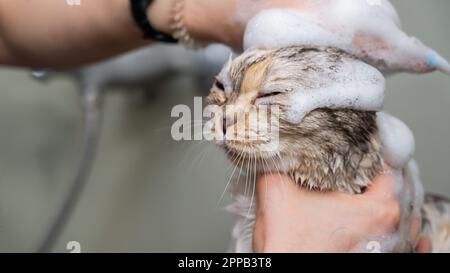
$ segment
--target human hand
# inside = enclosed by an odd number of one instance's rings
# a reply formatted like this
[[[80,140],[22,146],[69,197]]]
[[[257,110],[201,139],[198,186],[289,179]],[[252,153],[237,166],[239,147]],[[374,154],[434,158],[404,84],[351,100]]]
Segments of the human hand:
[[[322,193],[308,191],[297,186],[288,178],[276,174],[272,174],[259,179],[257,186],[258,206],[253,238],[254,252],[366,252],[374,249],[368,249],[368,243],[393,233],[398,229],[401,217],[400,205],[396,195],[394,178],[389,175],[378,176],[365,193],[360,195],[349,195],[341,193]],[[420,219],[416,219],[411,226],[410,239],[415,242],[420,230]],[[422,242],[416,251],[425,252],[429,250]]]
[[[246,26],[249,20],[260,11],[269,8],[289,8],[301,10],[305,4],[305,0],[261,0],[257,1],[251,0],[218,0],[214,1],[208,0],[189,0],[185,1],[184,22],[188,31],[196,40],[212,43],[216,42],[226,44],[238,51],[242,50],[243,44],[243,38]]]
[[[381,70],[394,72],[403,71],[423,73],[439,70],[450,75],[450,64],[436,52],[402,30],[400,26],[400,20],[396,11],[389,1],[382,1],[378,3],[337,1],[322,1],[318,2],[307,0],[193,0],[185,1],[185,23],[188,31],[195,39],[208,42],[218,42],[226,44],[238,51],[242,50],[245,36],[245,47],[262,46],[270,47],[275,46],[314,45],[338,47],[376,67]],[[266,9],[288,9],[295,13],[274,14],[280,17],[280,21],[274,21],[273,13],[255,16]],[[247,25],[252,20],[247,30]]]

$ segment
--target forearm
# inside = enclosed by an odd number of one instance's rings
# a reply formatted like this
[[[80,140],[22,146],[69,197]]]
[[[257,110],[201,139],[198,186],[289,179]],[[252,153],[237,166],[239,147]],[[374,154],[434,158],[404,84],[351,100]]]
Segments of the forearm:
[[[182,13],[183,17],[183,23],[192,37],[196,40],[205,43],[222,43],[230,46],[236,49],[241,49],[243,34],[246,22],[249,17],[247,13],[240,17],[239,9],[246,6],[241,5],[242,0],[183,0],[184,6]],[[171,18],[163,15],[169,13],[166,8],[173,7],[176,0],[157,0],[153,5],[154,8],[150,10],[149,17],[155,20],[151,22],[156,28],[169,34],[172,30],[170,26],[172,23]]]
[[[66,1],[56,0],[0,0],[0,64],[35,66],[41,66],[59,67],[76,65],[93,61],[114,55],[146,44],[139,29],[135,25],[130,12],[129,1],[121,0],[105,0],[85,1],[79,6],[69,6]]]
[[[109,57],[150,43],[142,39],[142,34],[140,30],[135,24],[131,15],[128,0],[106,0],[82,1],[80,6],[71,6],[61,0],[0,0],[0,64],[45,67],[59,67],[74,66]],[[208,42],[220,42],[239,46],[241,35],[242,27],[235,28],[236,21],[232,18],[237,6],[238,0],[186,0],[183,12],[184,22],[190,33],[194,38]],[[171,34],[172,10],[175,0],[155,0],[148,12],[152,24],[156,29]]]

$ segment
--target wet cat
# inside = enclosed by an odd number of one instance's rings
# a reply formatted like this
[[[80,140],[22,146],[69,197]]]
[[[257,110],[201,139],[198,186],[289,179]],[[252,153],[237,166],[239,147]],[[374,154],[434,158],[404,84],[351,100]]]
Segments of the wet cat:
[[[240,168],[254,173],[253,178],[257,175],[270,172],[280,172],[289,176],[300,186],[319,191],[337,191],[355,194],[363,192],[373,178],[382,173],[385,165],[392,162],[385,162],[379,128],[379,102],[384,100],[379,91],[384,91],[384,78],[377,70],[341,50],[333,48],[303,47],[294,46],[277,49],[251,49],[235,59],[228,62],[217,77],[208,99],[209,104],[216,105],[222,109],[222,126],[213,126],[213,132],[223,135],[223,141],[219,141],[218,145],[223,147],[235,165]],[[252,229],[254,218],[253,194],[246,178],[245,183],[236,183],[234,190],[236,201],[230,209],[240,217],[233,232],[235,243],[233,251],[244,252],[251,251]],[[442,200],[437,205],[436,198],[427,198],[427,203],[423,207],[425,218],[424,232],[441,235],[440,251],[450,251],[450,219],[443,216],[450,215],[450,203]],[[408,203],[412,205],[411,212],[419,212],[422,206],[421,185],[416,177],[409,185],[412,194]],[[268,107],[268,114],[278,113],[276,118],[260,119],[257,114],[262,107]],[[401,243],[384,251],[409,251],[413,249]],[[365,93],[371,99],[365,101]],[[408,167],[403,172],[408,173]],[[277,111],[271,109],[276,106]]]

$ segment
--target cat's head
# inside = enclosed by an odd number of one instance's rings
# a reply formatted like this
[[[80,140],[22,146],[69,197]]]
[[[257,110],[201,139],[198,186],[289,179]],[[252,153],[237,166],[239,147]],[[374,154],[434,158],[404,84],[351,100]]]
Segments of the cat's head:
[[[223,123],[212,126],[213,133],[223,136],[224,140],[217,143],[232,153],[267,158],[276,156],[302,153],[310,155],[349,147],[352,143],[357,145],[367,140],[375,127],[373,112],[382,106],[384,91],[384,77],[374,68],[337,49],[328,48],[290,47],[279,49],[253,49],[228,62],[217,77],[208,99],[209,105],[215,105],[221,110]],[[362,109],[370,111],[355,111]]]

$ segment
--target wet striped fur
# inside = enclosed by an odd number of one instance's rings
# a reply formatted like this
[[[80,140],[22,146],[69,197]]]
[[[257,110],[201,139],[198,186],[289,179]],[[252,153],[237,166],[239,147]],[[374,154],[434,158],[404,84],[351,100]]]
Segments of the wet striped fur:
[[[290,123],[285,115],[292,105],[287,95],[299,86],[313,89],[321,84],[321,76],[326,75],[332,79],[344,58],[354,58],[341,50],[329,48],[290,47],[270,50],[260,49],[249,50],[234,60],[230,60],[219,75],[208,98],[209,103],[223,107],[232,106],[238,109],[250,105],[256,105],[258,100],[270,95],[265,104],[278,105],[281,111],[278,125],[279,131],[279,148],[274,152],[264,152],[261,148],[269,143],[259,144],[250,142],[239,143],[235,141],[226,141],[220,144],[225,150],[234,164],[244,170],[254,165],[254,171],[260,173],[277,171],[285,173],[301,186],[318,191],[339,191],[353,194],[362,192],[372,179],[383,171],[384,163],[382,157],[375,112],[344,109],[318,109],[311,112],[298,124]],[[450,251],[450,203],[444,199],[428,196],[423,210],[424,218],[424,233],[432,237],[435,251]],[[246,212],[253,212],[251,204],[246,203],[243,192],[247,190],[240,188],[235,194],[237,201],[230,209],[240,217],[234,231],[236,251],[251,251],[251,222],[255,216]],[[247,130],[254,131],[257,121],[243,124]],[[263,94],[262,85],[271,89],[271,94]],[[234,126],[245,121],[235,120],[230,126]],[[269,134],[267,138],[274,137]]]

